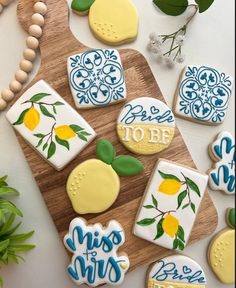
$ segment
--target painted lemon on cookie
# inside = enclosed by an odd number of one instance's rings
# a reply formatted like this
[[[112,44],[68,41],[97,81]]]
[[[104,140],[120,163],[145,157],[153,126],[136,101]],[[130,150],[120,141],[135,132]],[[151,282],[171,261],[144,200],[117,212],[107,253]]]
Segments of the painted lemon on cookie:
[[[160,185],[158,191],[168,195],[173,195],[177,194],[180,190],[182,186],[182,184],[181,182],[174,179],[165,179]]]
[[[29,109],[26,113],[24,117],[24,118],[23,122],[26,127],[31,131],[34,131],[38,125],[40,121],[40,115],[38,111],[33,107]]]
[[[213,271],[221,282],[225,284],[231,284],[235,283],[235,225],[235,210],[234,208],[228,209],[227,214],[229,218],[227,222],[228,222],[229,226],[234,229],[227,228],[222,231],[214,237],[209,247],[208,254],[208,260],[211,267]],[[234,215],[234,217],[231,216]]]
[[[92,31],[99,40],[108,44],[113,45],[118,45],[124,43],[133,41],[137,37],[138,29],[138,20],[139,18],[137,10],[131,0],[96,0],[91,7],[89,13],[89,21],[90,27]]]
[[[120,187],[120,181],[119,176],[133,176],[139,174],[143,169],[142,163],[133,157],[124,155],[115,157],[115,151],[113,145],[108,140],[102,139],[97,142],[96,149],[97,159],[91,159],[82,163],[75,168],[70,175],[67,182],[67,192],[75,211],[79,214],[100,213],[108,209],[115,201],[119,195]]]

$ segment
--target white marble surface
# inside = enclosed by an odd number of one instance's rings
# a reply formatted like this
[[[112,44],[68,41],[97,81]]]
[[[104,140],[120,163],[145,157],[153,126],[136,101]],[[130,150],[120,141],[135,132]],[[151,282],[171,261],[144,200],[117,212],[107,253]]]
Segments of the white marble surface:
[[[22,230],[35,229],[36,233],[31,242],[36,243],[37,249],[25,255],[26,262],[19,265],[10,265],[1,269],[0,274],[5,278],[5,288],[50,288],[54,287],[61,288],[69,288],[74,286],[68,277],[65,269],[69,260],[61,242],[41,196],[14,135],[9,125],[6,121],[3,113],[0,113],[0,174],[8,174],[10,184],[21,191],[21,196],[13,200],[23,210],[25,218]],[[235,0],[218,0],[210,10],[204,14],[196,16],[189,29],[187,36],[187,42],[184,48],[187,58],[186,62],[193,64],[216,66],[228,73],[234,75],[234,12]],[[139,50],[146,56],[168,104],[171,105],[174,93],[182,65],[178,66],[172,70],[159,66],[146,50],[148,34],[153,31],[164,33],[171,32],[183,23],[184,16],[176,17],[167,17],[154,9],[150,0],[133,0],[140,13],[140,25],[138,38],[135,42],[124,46]],[[16,21],[16,2],[4,11],[0,18],[0,88],[6,86],[15,71],[21,56],[24,45],[26,34]],[[209,127],[191,123],[177,118],[178,125],[193,157],[200,171],[204,172],[212,166],[207,153],[207,146],[219,131],[227,130],[234,134],[235,103],[233,94],[226,119],[223,125],[215,127]],[[186,249],[185,253],[200,263],[207,275],[209,288],[216,288],[225,287],[214,276],[208,266],[206,258],[207,247],[211,236]],[[71,14],[70,23],[74,34],[84,43],[92,47],[107,47],[95,39],[89,31],[86,17],[82,18]],[[219,219],[218,231],[225,227],[224,214],[226,208],[233,205],[234,197],[211,191],[211,195],[218,211]],[[141,288],[145,286],[145,274],[147,267],[143,267],[128,275],[125,282],[121,287],[125,288],[132,287]],[[35,69],[36,71],[40,62],[38,58]],[[234,287],[232,284],[226,287]]]

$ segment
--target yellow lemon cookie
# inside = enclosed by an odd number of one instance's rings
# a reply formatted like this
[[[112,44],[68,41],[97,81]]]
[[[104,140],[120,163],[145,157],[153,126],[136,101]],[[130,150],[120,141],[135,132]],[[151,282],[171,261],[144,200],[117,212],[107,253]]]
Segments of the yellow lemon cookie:
[[[175,119],[173,114],[166,104],[154,98],[148,97],[141,97],[136,99],[135,99],[125,105],[122,109],[117,121],[117,133],[121,142],[127,149],[136,154],[147,155],[155,154],[169,147],[174,137],[175,127]]]
[[[230,227],[234,227],[233,229],[227,228],[222,231],[214,237],[210,244],[208,252],[208,260],[211,267],[213,271],[218,278],[221,282],[227,284],[231,284],[235,283],[235,209],[231,209],[227,211],[227,215],[229,218],[227,222],[230,224]]]
[[[95,36],[100,40],[105,43],[111,45],[120,45],[120,44],[133,41],[137,37],[138,29],[138,22],[139,18],[137,10],[131,0],[96,0],[90,8],[89,15],[89,21],[90,27]]]
[[[115,157],[115,151],[113,146],[109,141],[102,139],[97,142],[96,151],[98,159],[91,159],[84,162],[77,166],[70,175],[67,182],[67,192],[75,211],[80,214],[99,213],[108,209],[115,201],[118,196],[120,189],[120,181],[119,176],[133,176],[139,173],[143,170],[143,164],[136,159],[130,156],[121,156]]]

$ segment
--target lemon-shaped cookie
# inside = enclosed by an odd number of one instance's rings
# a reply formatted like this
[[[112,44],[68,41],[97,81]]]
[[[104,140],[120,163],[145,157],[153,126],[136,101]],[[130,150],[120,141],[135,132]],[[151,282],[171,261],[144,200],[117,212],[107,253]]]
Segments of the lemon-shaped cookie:
[[[210,244],[208,252],[208,260],[211,267],[213,271],[218,278],[221,282],[227,284],[231,284],[235,283],[235,227],[232,229],[226,228],[214,237]],[[233,222],[235,226],[235,210],[236,209],[230,209],[227,214],[230,217],[227,222],[233,228]]]
[[[131,0],[96,0],[90,8],[89,15],[89,21],[90,27],[95,36],[101,41],[111,45],[120,45],[120,44],[133,41],[137,37],[138,29],[138,20],[139,18],[137,10]]]
[[[143,170],[143,166],[141,162],[130,156],[121,156],[115,157],[115,151],[113,145],[108,141],[104,139],[97,142],[96,152],[98,159],[91,159],[82,163],[75,168],[70,175],[67,182],[67,192],[75,211],[79,214],[100,213],[110,208],[117,198],[120,190],[120,181],[119,176],[133,176],[139,173]]]

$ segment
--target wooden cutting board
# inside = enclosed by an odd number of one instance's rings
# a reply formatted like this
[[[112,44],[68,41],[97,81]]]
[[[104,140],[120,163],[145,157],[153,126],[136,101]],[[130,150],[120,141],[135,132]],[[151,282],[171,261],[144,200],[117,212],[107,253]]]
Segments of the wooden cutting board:
[[[145,172],[137,177],[121,178],[121,192],[118,199],[109,211],[99,215],[86,215],[86,219],[91,223],[100,222],[105,225],[110,219],[115,219],[121,223],[125,229],[127,241],[122,250],[128,253],[131,263],[131,270],[153,261],[172,252],[140,239],[132,235],[132,227],[148,180],[154,166],[159,157],[174,161],[191,167],[195,166],[188,150],[178,129],[176,129],[175,138],[169,149],[154,156],[143,156],[137,157],[144,163]],[[38,73],[34,80],[24,90],[19,96],[34,83],[41,79],[47,82],[67,101],[74,107],[71,93],[69,88],[66,63],[68,56],[91,49],[78,42],[70,31],[68,21],[68,8],[65,0],[46,0],[48,7],[48,12],[44,29],[44,33],[40,41],[40,49],[42,62]],[[70,221],[77,216],[74,212],[65,190],[65,185],[68,177],[73,168],[83,161],[95,157],[95,141],[91,144],[63,171],[57,172],[52,168],[18,135],[19,141],[56,226],[62,239],[68,229]],[[142,96],[148,95],[165,101],[145,58],[139,52],[129,49],[121,49],[120,52],[125,72],[129,100]],[[96,131],[99,137],[105,137],[113,142],[118,154],[129,154],[119,142],[115,131],[116,119],[123,104],[121,103],[110,107],[79,111]],[[202,204],[192,234],[190,242],[195,242],[213,233],[217,224],[217,213],[207,191]],[[18,19],[26,31],[30,24],[34,0],[20,0],[18,7]]]

